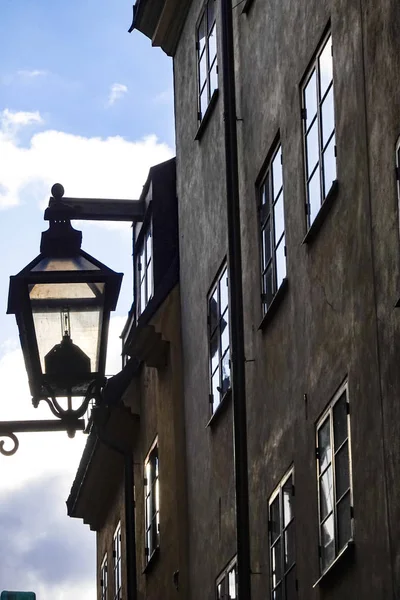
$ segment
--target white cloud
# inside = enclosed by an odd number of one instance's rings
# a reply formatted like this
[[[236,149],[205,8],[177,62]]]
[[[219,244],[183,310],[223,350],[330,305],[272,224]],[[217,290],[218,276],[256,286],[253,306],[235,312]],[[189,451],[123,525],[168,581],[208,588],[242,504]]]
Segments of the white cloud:
[[[16,112],[5,109],[1,114],[1,125],[0,136],[7,136],[15,138],[17,131],[22,128],[31,125],[42,124],[43,120],[38,111],[33,112],[17,111]]]
[[[128,93],[128,88],[126,85],[118,83],[114,83],[111,87],[108,99],[108,106],[111,106],[125,94]]]
[[[47,75],[47,71],[38,69],[32,70],[26,70],[22,69],[24,70],[18,70],[17,73],[18,76],[23,79],[33,79],[38,77],[42,77]]]
[[[27,146],[18,145],[18,137],[23,127],[29,125],[43,125],[43,120],[39,112],[15,112],[5,109],[0,115],[0,155],[2,159],[0,178],[0,210],[20,204],[24,201],[36,202],[41,208],[47,204],[52,184],[59,182],[64,185],[66,196],[116,198],[138,198],[150,167],[173,156],[173,151],[166,144],[160,143],[155,135],[149,135],[137,141],[129,141],[119,136],[105,138],[95,137],[85,137],[54,130],[43,130],[32,135]]]
[[[160,92],[155,96],[153,100],[154,104],[160,105],[171,104],[173,101],[173,91],[171,87]]]

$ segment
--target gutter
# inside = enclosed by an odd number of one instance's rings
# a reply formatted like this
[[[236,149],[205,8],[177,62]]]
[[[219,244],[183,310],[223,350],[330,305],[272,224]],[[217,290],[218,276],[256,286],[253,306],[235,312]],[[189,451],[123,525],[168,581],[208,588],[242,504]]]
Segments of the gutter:
[[[240,207],[238,161],[237,124],[235,86],[234,53],[232,3],[228,0],[221,0],[222,40],[222,66],[223,88],[225,145],[228,236],[229,295],[231,311],[231,369],[233,408],[235,489],[236,493],[237,564],[238,580],[238,597],[247,600],[251,599],[250,535],[249,514],[246,396],[244,332],[240,222]]]

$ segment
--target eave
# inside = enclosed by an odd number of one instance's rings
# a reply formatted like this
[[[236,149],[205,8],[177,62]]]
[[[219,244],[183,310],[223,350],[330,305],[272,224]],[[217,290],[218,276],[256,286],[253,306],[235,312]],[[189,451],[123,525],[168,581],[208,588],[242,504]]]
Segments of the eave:
[[[173,56],[183,27],[190,4],[190,0],[138,0],[134,6],[134,14],[132,26],[129,31],[136,29],[151,39],[153,46],[161,47],[168,56]]]
[[[107,422],[102,425],[102,442],[98,437],[94,428],[89,435],[79,468],[69,496],[66,503],[68,516],[82,519],[93,530],[98,531],[102,528],[116,493],[123,479],[124,459],[123,455],[110,447],[107,441],[117,440],[118,445],[128,451],[132,451],[132,445],[138,435],[139,423],[139,415],[134,415],[123,404],[112,409],[109,413]]]

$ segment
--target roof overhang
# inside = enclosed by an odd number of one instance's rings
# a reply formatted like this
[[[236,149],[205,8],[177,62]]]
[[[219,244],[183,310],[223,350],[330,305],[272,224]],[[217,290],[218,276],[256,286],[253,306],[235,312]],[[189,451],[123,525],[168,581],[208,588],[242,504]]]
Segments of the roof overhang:
[[[153,46],[161,47],[168,56],[173,56],[183,27],[190,4],[190,0],[137,0],[134,6],[133,20],[132,25],[129,31],[136,29],[151,39]]]

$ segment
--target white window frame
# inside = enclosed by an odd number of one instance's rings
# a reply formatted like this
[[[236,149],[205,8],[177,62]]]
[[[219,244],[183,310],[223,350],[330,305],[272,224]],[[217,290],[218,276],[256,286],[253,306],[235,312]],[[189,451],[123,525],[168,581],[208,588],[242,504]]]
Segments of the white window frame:
[[[400,135],[397,141],[395,149],[396,171],[396,182],[398,203],[398,207],[399,229],[399,234],[400,232]]]
[[[137,319],[142,314],[153,295],[154,282],[153,255],[153,246],[152,223],[150,222],[143,236],[142,241],[136,256],[136,293]]]
[[[102,561],[100,569],[100,592],[101,600],[107,600],[108,598],[108,564],[107,553],[105,553],[105,554]]]
[[[145,535],[145,563],[148,563],[160,545],[160,493],[159,470],[159,458],[158,439],[156,439],[153,444],[144,462],[144,493]]]
[[[267,311],[279,289],[286,279],[287,270],[286,265],[286,242],[284,193],[282,147],[278,140],[274,145],[266,166],[263,170],[260,182],[257,186],[258,208],[260,228],[261,272],[261,298],[264,316]]]
[[[122,547],[121,526],[121,522],[118,522],[113,538],[113,562],[114,584],[114,600],[122,600],[122,566],[121,562],[122,558]]]
[[[296,561],[295,509],[294,502],[295,491],[294,468],[291,467],[279,484],[270,497],[268,504],[269,555],[270,565],[270,580],[271,600],[276,600],[276,598],[285,598],[288,600],[295,600],[297,596]],[[286,565],[287,548],[289,547],[288,540],[290,535],[292,535],[291,541],[293,554],[291,563]],[[288,490],[291,500],[291,512],[287,521],[285,496]],[[291,596],[288,595],[288,578],[295,587]],[[274,506],[278,508],[278,514],[274,515]],[[278,523],[275,522],[274,516],[278,519]],[[280,594],[276,591],[280,589]]]
[[[216,600],[238,600],[238,583],[237,564],[237,560],[235,556],[216,579]]]
[[[229,283],[227,262],[224,262],[215,281],[209,292],[207,301],[208,341],[209,369],[209,386],[210,384],[209,400],[212,414],[215,412],[225,396],[231,390],[230,331]]]
[[[216,0],[206,0],[196,28],[196,45],[197,67],[198,89],[198,122],[202,121],[213,96],[214,92],[218,89],[218,70],[217,53],[216,20],[217,3]],[[202,26],[205,28],[204,37],[201,39],[199,34]],[[205,100],[203,105],[202,100],[204,95]],[[205,61],[205,68],[201,67]],[[213,9],[209,10],[212,5]],[[203,43],[200,42],[203,38]]]
[[[301,90],[303,133],[304,161],[306,188],[306,202],[307,228],[310,228],[337,178],[336,152],[336,126],[335,121],[332,36],[330,30],[325,36],[317,51],[315,58],[307,71]],[[332,75],[321,96],[321,83],[324,79],[321,59],[329,61],[329,70]],[[316,97],[308,96],[307,89],[315,73]],[[310,109],[311,99],[315,104],[316,112],[310,115]],[[317,158],[317,162],[309,165],[310,157],[314,154]],[[325,135],[325,124],[329,123],[331,119],[331,127]],[[323,53],[328,44],[331,48],[331,52]],[[335,167],[329,172],[327,165]],[[328,115],[324,120],[323,114]],[[307,108],[307,97],[309,101]]]
[[[317,423],[316,430],[316,455],[318,499],[318,517],[320,570],[322,575],[353,540],[354,527],[353,516],[353,497],[352,474],[350,414],[348,391],[348,384],[346,380],[335,394],[329,405]],[[333,551],[330,558],[325,556],[323,529],[330,519],[333,523],[333,536],[331,542]],[[339,485],[344,485],[339,476],[338,464],[347,448],[348,460],[342,463],[348,468],[348,484],[343,491],[338,490]],[[349,531],[344,540],[340,540],[340,519],[339,512],[348,499],[347,527]],[[346,436],[340,441],[335,439],[335,435],[338,435],[339,428],[337,418],[340,406],[342,402],[342,417],[344,409],[346,413]],[[329,434],[329,451],[327,455],[328,465],[324,464],[324,457],[319,439],[324,426]],[[326,502],[327,495],[323,493],[324,481],[327,483],[331,498]],[[344,473],[342,467],[340,474]]]

